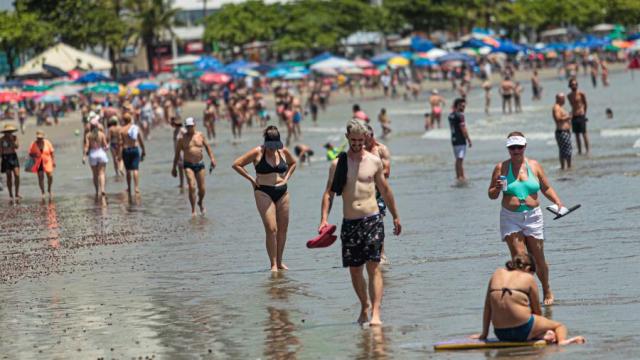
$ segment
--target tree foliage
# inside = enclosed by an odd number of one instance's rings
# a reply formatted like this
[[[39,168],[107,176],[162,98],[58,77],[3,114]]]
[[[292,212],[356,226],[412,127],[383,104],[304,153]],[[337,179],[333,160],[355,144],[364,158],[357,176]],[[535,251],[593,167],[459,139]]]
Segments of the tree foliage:
[[[47,46],[53,41],[52,34],[53,27],[49,24],[38,19],[36,15],[32,13],[19,13],[2,11],[0,14],[0,49],[5,52],[11,75],[14,71],[14,63],[15,59],[26,51],[32,49],[38,49]]]

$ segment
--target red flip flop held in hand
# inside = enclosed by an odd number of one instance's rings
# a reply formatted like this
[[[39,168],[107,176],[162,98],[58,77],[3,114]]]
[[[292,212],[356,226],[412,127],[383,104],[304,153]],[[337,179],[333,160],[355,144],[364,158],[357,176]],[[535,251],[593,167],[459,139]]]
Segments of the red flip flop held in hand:
[[[333,244],[337,240],[337,236],[333,235],[337,228],[336,225],[330,225],[323,227],[320,234],[310,240],[306,244],[308,248],[318,248],[327,247]]]

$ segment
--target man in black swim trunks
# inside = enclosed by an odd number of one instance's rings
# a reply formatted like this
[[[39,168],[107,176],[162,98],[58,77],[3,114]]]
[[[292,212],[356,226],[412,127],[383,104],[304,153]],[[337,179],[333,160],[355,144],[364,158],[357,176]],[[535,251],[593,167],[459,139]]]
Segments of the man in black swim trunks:
[[[13,134],[18,131],[12,124],[5,124],[2,131],[2,137],[0,137],[1,172],[6,174],[7,187],[9,192],[11,203],[21,198],[19,194],[20,178],[20,167],[18,157],[16,152],[19,147],[18,137]],[[14,195],[14,186],[15,188],[15,198]]]
[[[332,162],[326,188],[322,198],[321,218],[319,232],[328,224],[328,216],[333,198],[336,193],[343,196],[343,220],[341,231],[343,267],[349,267],[353,287],[362,306],[358,322],[362,324],[369,320],[369,310],[371,310],[371,318],[370,325],[381,325],[380,308],[383,292],[383,281],[380,267],[381,253],[384,237],[384,226],[375,195],[378,188],[393,218],[395,236],[401,234],[401,226],[393,194],[384,174],[384,168],[381,158],[366,151],[365,146],[368,130],[361,122],[353,119],[348,122],[346,136],[349,142],[349,151]],[[369,277],[368,287],[362,271],[365,266]]]
[[[572,117],[571,121],[572,125],[572,130],[575,135],[578,150],[578,154],[582,154],[582,147],[581,136],[584,141],[586,153],[589,154],[590,150],[587,129],[587,122],[588,120],[586,116],[587,110],[587,101],[586,96],[583,92],[578,90],[578,81],[574,78],[569,79],[569,87],[572,91],[567,95],[572,109]]]
[[[198,205],[202,214],[206,213],[203,201],[205,194],[205,165],[203,161],[203,149],[205,149],[210,159],[210,172],[216,165],[215,158],[205,136],[200,132],[195,130],[195,122],[194,118],[190,117],[185,120],[186,133],[177,140],[172,170],[171,172],[173,177],[177,177],[177,167],[180,157],[180,153],[183,153],[183,165],[189,190],[189,199],[191,206],[192,216],[196,216],[195,204],[196,202],[196,184],[198,191]]]

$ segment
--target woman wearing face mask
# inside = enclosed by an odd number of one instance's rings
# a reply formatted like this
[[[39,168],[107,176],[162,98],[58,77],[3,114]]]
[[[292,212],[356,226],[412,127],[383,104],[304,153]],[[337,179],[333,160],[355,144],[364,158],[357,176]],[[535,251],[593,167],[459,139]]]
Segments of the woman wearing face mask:
[[[85,163],[88,157],[92,172],[94,185],[95,186],[96,198],[106,196],[105,183],[105,169],[108,162],[108,157],[105,150],[109,147],[105,134],[100,129],[98,120],[95,118],[90,121],[90,130],[86,136],[82,162]]]
[[[286,270],[287,266],[282,261],[289,219],[289,194],[287,190],[287,184],[296,167],[296,161],[290,151],[284,147],[280,139],[280,134],[276,126],[268,126],[264,131],[264,144],[254,148],[234,161],[233,167],[239,174],[251,182],[254,192],[256,204],[264,225],[266,234],[266,245],[271,267],[271,271]],[[250,163],[254,164],[256,172],[256,177],[251,176],[244,167]]]
[[[527,140],[521,132],[513,132],[508,135],[506,145],[510,158],[497,164],[494,169],[488,191],[489,199],[497,199],[502,192],[502,208],[500,214],[500,227],[502,240],[506,242],[513,257],[519,255],[530,253],[536,260],[537,274],[542,284],[545,305],[551,305],[555,300],[549,284],[549,270],[545,260],[544,249],[543,217],[538,194],[540,192],[561,209],[563,205],[559,197],[551,186],[541,165],[535,160],[525,157]],[[505,180],[500,180],[503,175]]]

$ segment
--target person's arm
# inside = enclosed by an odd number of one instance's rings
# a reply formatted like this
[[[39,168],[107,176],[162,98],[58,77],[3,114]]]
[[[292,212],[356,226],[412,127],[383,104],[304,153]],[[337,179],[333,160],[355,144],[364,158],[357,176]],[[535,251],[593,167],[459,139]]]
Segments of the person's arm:
[[[563,206],[562,202],[551,185],[541,165],[536,161],[530,160],[530,164],[533,163],[536,169],[536,174],[539,180],[540,184],[541,191],[545,196],[545,197],[558,206],[558,209],[562,208]]]
[[[492,174],[490,183],[488,191],[488,195],[490,199],[494,200],[498,198],[502,190],[502,183],[498,180],[502,172],[502,162],[496,165]]]
[[[203,143],[206,151],[211,161],[210,162],[211,169],[214,169],[216,166],[216,161],[212,150],[210,145],[207,140],[207,138],[203,135],[201,133],[202,140],[203,138]]]
[[[256,179],[249,174],[245,168],[245,166],[251,163],[254,163],[257,156],[261,151],[260,147],[258,147],[253,149],[236,159],[231,167],[242,176],[251,182],[254,189],[258,187]]]
[[[468,145],[471,149],[472,145],[472,143],[467,130],[466,123],[463,116],[462,122],[461,120],[460,125],[461,131],[466,140]]]
[[[537,284],[534,277],[532,276],[530,277],[529,294],[529,300],[531,309],[533,314],[537,315],[542,316],[541,306],[540,305],[539,294]]]
[[[142,150],[141,157],[140,161],[144,161],[144,159],[146,155],[145,147],[142,135],[141,130],[138,132],[138,136],[137,136],[139,144]]]
[[[588,106],[586,96],[583,92],[580,92],[580,94],[582,97],[584,105],[584,114],[586,117],[587,112],[587,108]]]
[[[82,161],[83,165],[86,161],[87,155],[88,155],[89,145],[89,134],[87,134],[86,133],[83,148]]]
[[[332,162],[329,170],[329,174],[325,190],[322,196],[321,205],[321,218],[319,227],[318,232],[320,233],[324,227],[328,225],[328,218],[332,205],[335,194],[331,189],[335,173],[337,166],[338,161],[337,159]]]
[[[19,141],[16,135],[12,136],[14,137],[14,149],[17,151],[19,148]]]
[[[297,163],[294,157],[287,148],[284,148],[283,151],[284,157],[286,162],[288,166],[288,170],[285,174],[284,179],[285,182],[289,180],[296,168],[297,164]]]
[[[53,167],[55,168],[56,166],[55,155],[54,148],[49,142],[50,151],[52,162]]]
[[[492,313],[490,301],[490,286],[491,282],[489,282],[486,293],[484,306],[482,331],[478,338],[478,339],[482,340],[486,340],[488,336],[491,320]]]
[[[389,151],[387,146],[381,146],[379,151],[379,155],[383,165],[385,178],[389,178],[390,174],[390,169],[391,165],[390,158],[390,151]]]
[[[180,137],[177,141],[174,150],[174,156],[171,173],[173,177],[177,177],[177,166],[180,156],[180,152],[182,151],[183,145],[183,137]]]
[[[376,186],[380,192],[393,218],[394,228],[394,235],[401,235],[402,228],[399,217],[393,193],[384,175],[384,169],[381,161],[380,161],[378,170],[374,176],[374,180]]]

